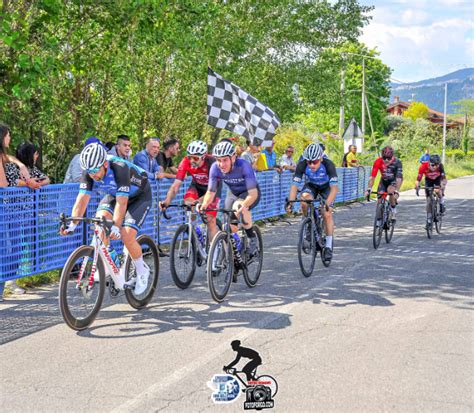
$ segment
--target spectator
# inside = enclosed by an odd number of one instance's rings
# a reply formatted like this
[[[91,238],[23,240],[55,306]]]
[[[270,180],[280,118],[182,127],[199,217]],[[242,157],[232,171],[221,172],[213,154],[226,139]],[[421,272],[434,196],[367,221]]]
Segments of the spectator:
[[[420,164],[424,162],[426,162],[430,160],[430,149],[428,148],[426,148],[426,150],[424,154],[420,157],[419,162]]]
[[[296,164],[294,160],[293,159],[294,147],[291,145],[289,145],[286,150],[284,155],[281,156],[279,163],[283,170],[287,170],[294,171],[296,170]]]
[[[260,152],[260,148],[252,143],[248,138],[246,141],[247,147],[246,151],[242,153],[241,158],[249,162],[252,166],[254,170],[261,171],[269,169],[266,162],[266,157]]]
[[[272,140],[272,144],[263,150],[262,153],[265,156],[268,169],[271,170],[277,170],[278,172],[282,172],[280,168],[277,164],[277,156],[275,152],[273,151],[274,147],[274,143]]]
[[[118,135],[117,140],[116,144],[107,152],[110,154],[121,158],[131,162],[131,143],[130,138],[126,135]]]
[[[155,138],[149,138],[147,143],[145,149],[137,153],[133,159],[133,163],[146,171],[148,178],[152,180],[160,178],[160,167],[156,161],[156,157],[160,150],[160,142],[159,138],[153,137]]]
[[[66,172],[65,178],[63,183],[79,183],[83,172],[83,170],[80,165],[80,154],[76,154],[71,161]],[[84,147],[92,143],[102,143],[97,137],[91,136],[84,142]]]
[[[32,178],[36,179],[40,186],[44,186],[50,184],[50,178],[38,168],[36,164],[39,157],[39,153],[38,149],[35,145],[31,143],[26,142],[21,144],[17,148],[16,152],[16,156],[27,168],[29,173]]]
[[[159,178],[176,178],[177,168],[173,166],[172,158],[178,154],[179,148],[179,141],[174,138],[169,138],[165,140],[163,146],[163,150],[159,152],[157,157],[157,161],[161,169],[159,176]]]
[[[359,162],[357,159],[357,149],[356,145],[350,145],[349,150],[349,151],[346,156],[346,161],[347,167],[357,167],[359,166]]]

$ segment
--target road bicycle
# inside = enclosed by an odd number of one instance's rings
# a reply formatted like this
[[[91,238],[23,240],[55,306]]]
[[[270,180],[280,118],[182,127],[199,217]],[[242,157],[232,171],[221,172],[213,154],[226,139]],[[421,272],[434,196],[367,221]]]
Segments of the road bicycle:
[[[433,225],[435,228],[437,233],[440,234],[442,227],[442,221],[443,215],[440,210],[440,200],[436,190],[440,190],[440,186],[426,187],[421,187],[415,188],[416,194],[419,197],[419,190],[424,188],[427,192],[429,197],[429,204],[427,214],[426,224],[425,228],[427,233],[427,238],[431,239],[433,235]]]
[[[168,220],[172,218],[167,214],[167,209],[171,207],[181,208],[185,210],[186,214],[186,222],[178,227],[175,233],[170,246],[170,268],[173,280],[179,288],[184,289],[188,288],[194,278],[196,267],[200,267],[206,263],[209,249],[209,241],[207,225],[205,223],[205,217],[201,214],[202,221],[201,223],[196,220],[196,213],[192,212],[194,207],[184,204],[169,204],[162,212],[164,217]],[[218,227],[221,225],[217,222]]]
[[[269,375],[264,374],[264,375],[257,376],[257,366],[252,372],[252,380],[248,382],[246,380],[246,375],[244,371],[239,371],[235,368],[228,368],[227,369],[225,365],[223,368],[224,372],[233,376],[242,384],[241,389],[242,392],[246,392],[247,388],[258,386],[267,386],[271,391],[271,397],[274,398],[278,391],[278,384],[275,378]],[[245,377],[245,381],[241,376]]]
[[[254,287],[257,283],[261,273],[263,261],[263,244],[261,232],[257,226],[253,225],[253,230],[257,238],[257,248],[254,254],[250,254],[248,250],[248,238],[240,223],[241,219],[237,222],[231,218],[236,211],[229,209],[219,208],[217,209],[207,209],[207,211],[216,211],[222,213],[223,217],[222,224],[222,229],[214,237],[209,248],[209,253],[207,263],[207,278],[211,295],[216,302],[222,302],[228,293],[232,281],[236,282],[239,270],[243,272],[244,279],[248,287]],[[238,232],[233,234],[231,227],[231,223],[240,225]]]
[[[385,240],[387,244],[392,240],[395,225],[395,221],[393,219],[393,215],[389,200],[387,198],[389,194],[386,192],[378,192],[379,200],[376,206],[376,212],[374,220],[373,231],[373,245],[374,249],[378,248],[380,244],[383,232],[385,232]],[[367,196],[367,201],[370,201],[370,191]]]
[[[95,319],[101,307],[106,287],[111,297],[117,297],[123,291],[128,302],[134,309],[140,309],[144,307],[151,301],[157,286],[159,271],[159,259],[157,247],[152,239],[146,235],[138,236],[137,241],[142,249],[143,258],[150,269],[147,289],[140,295],[134,294],[134,285],[125,285],[125,282],[136,278],[135,267],[133,261],[126,250],[122,256],[113,257],[103,240],[104,236],[109,237],[113,221],[101,218],[67,217],[61,213],[60,220],[63,229],[71,221],[79,221],[94,225],[94,233],[90,245],[82,245],[71,253],[62,270],[59,289],[59,305],[62,316],[67,325],[74,330],[83,330],[90,326]]]
[[[326,259],[324,255],[324,249],[326,245],[326,236],[323,215],[323,209],[329,210],[325,201],[319,193],[314,200],[305,200],[303,199],[291,201],[287,200],[287,204],[299,202],[304,202],[308,205],[309,211],[308,216],[304,218],[301,223],[298,238],[298,259],[301,271],[305,277],[309,277],[313,272],[318,251],[320,251],[321,261],[325,267],[329,267],[331,260]],[[315,204],[320,204],[317,208]]]

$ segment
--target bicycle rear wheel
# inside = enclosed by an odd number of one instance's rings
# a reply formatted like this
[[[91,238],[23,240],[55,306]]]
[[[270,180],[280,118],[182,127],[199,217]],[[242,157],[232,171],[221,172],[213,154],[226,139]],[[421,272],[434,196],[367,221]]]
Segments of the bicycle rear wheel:
[[[125,290],[125,295],[128,302],[134,309],[140,309],[146,306],[152,299],[157,286],[159,273],[159,254],[155,243],[148,235],[142,235],[136,239],[141,246],[143,259],[150,269],[147,288],[142,294],[136,295],[133,288]],[[136,276],[136,270],[132,259],[129,254],[125,264],[125,282]]]
[[[302,272],[305,277],[309,277],[312,273],[314,269],[316,254],[317,254],[316,245],[316,241],[314,236],[314,232],[312,228],[312,223],[311,218],[308,217],[302,221],[299,233],[298,244],[298,257],[300,268]]]
[[[373,232],[373,244],[374,250],[378,248],[380,244],[383,230],[383,206],[380,202],[376,208],[376,212],[374,221]]]
[[[100,257],[98,258],[97,267],[94,274],[94,280],[91,286],[89,281],[92,271],[94,252],[93,246],[81,246],[74,251],[69,257],[61,273],[59,292],[59,304],[61,313],[66,324],[72,329],[78,331],[82,330],[90,326],[95,319],[100,309],[103,299],[105,288],[105,271]]]
[[[207,268],[207,278],[210,292],[213,299],[217,302],[222,302],[228,293],[233,277],[234,268],[233,264],[234,260],[233,256],[232,245],[229,239],[229,234],[223,231],[219,231],[215,236],[211,243],[208,257]]]
[[[385,228],[385,239],[387,244],[390,243],[391,240],[393,236],[394,228],[395,224],[392,220],[392,215],[388,210],[387,212],[387,224],[388,228]],[[390,207],[387,208],[390,209]]]
[[[258,242],[258,248],[253,256],[249,256],[247,250],[247,246],[245,246],[244,253],[245,267],[244,265],[243,273],[244,279],[248,287],[252,288],[256,285],[260,276],[262,268],[263,260],[263,242],[261,233],[258,227],[254,225],[253,230],[256,235]],[[248,237],[246,240],[248,241]]]
[[[271,391],[271,397],[274,398],[278,391],[278,384],[276,380],[272,376],[268,375],[260,375],[256,380],[257,383],[269,387]]]
[[[179,288],[184,289],[188,288],[192,281],[195,273],[197,260],[197,254],[195,240],[189,232],[189,226],[183,223],[177,230],[174,236],[171,244],[170,259],[170,269],[172,277],[175,283]]]

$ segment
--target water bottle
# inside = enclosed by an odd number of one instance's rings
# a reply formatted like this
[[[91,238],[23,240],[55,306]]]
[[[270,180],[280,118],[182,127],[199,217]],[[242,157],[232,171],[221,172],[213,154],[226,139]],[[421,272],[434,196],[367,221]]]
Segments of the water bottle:
[[[200,241],[201,245],[205,245],[205,239],[204,235],[199,226],[195,226],[195,230],[199,241]]]
[[[115,264],[119,269],[120,265],[120,259],[114,248],[111,248],[109,251],[110,256],[113,261],[114,261]]]
[[[239,252],[241,251],[241,242],[240,238],[237,233],[233,233],[232,236],[235,241],[235,243],[236,247]]]
[[[242,257],[240,251],[241,243],[238,234],[234,233],[233,235],[232,233],[231,241],[233,248],[235,260],[238,265],[242,267],[243,263]]]

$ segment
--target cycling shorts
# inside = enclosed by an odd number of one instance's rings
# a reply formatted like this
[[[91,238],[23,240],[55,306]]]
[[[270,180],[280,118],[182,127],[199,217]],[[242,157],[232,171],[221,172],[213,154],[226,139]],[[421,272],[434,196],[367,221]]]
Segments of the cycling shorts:
[[[439,187],[441,186],[442,178],[443,177],[439,176],[438,177],[434,179],[430,179],[426,177],[425,178],[425,187],[430,188],[430,187],[439,186]],[[429,197],[429,190],[425,189],[425,193],[426,197]]]
[[[308,193],[312,195],[313,199],[316,199],[317,195],[320,194],[322,199],[326,201],[327,200],[330,193],[330,186],[323,187],[319,187],[311,183],[307,182],[303,187],[301,193]],[[334,206],[334,202],[333,202],[329,205],[331,208]]]
[[[188,199],[197,200],[203,197],[207,191],[207,187],[197,184],[193,181],[192,181],[186,192],[184,196],[184,200]],[[207,207],[211,209],[215,209],[219,207],[220,198],[216,195],[212,203]],[[209,211],[205,214],[215,217],[217,216],[217,211]]]
[[[377,191],[380,192],[387,192],[389,186],[394,186],[392,187],[396,188],[396,180],[386,180],[380,179],[379,185]],[[382,196],[378,194],[377,197],[379,198]]]

